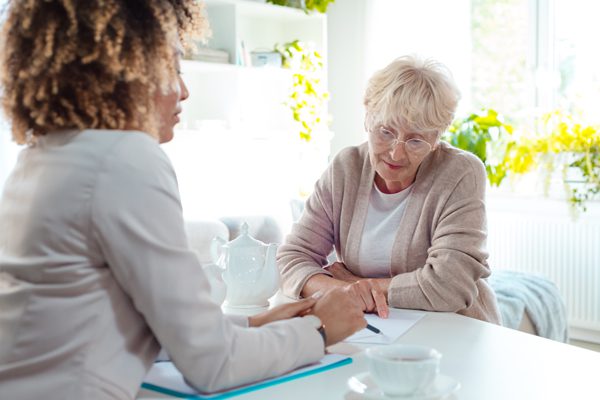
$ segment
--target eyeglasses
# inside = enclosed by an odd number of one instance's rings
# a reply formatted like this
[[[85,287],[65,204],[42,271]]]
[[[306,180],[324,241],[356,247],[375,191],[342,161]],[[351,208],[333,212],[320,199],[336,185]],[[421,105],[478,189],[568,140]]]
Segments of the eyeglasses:
[[[427,141],[417,138],[413,138],[406,141],[399,140],[398,136],[388,129],[382,126],[380,126],[371,131],[373,139],[374,145],[390,147],[390,149],[395,148],[398,144],[403,143],[407,152],[418,156],[422,156],[428,154],[431,150],[432,146]]]

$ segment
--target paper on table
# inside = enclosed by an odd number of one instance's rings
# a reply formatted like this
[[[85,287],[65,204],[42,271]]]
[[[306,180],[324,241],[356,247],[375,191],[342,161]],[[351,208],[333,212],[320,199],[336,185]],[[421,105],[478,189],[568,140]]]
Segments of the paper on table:
[[[389,318],[383,319],[374,314],[366,314],[365,317],[368,323],[379,329],[381,333],[377,334],[367,329],[362,330],[349,337],[345,341],[351,343],[380,344],[388,344],[393,342],[405,333],[426,314],[422,312],[411,310],[394,309],[389,308]]]
[[[344,355],[332,354],[327,354],[319,361],[313,364],[295,370],[289,373],[273,378],[242,386],[212,394],[206,394],[200,393],[186,383],[182,375],[175,367],[172,362],[159,362],[154,364],[145,378],[142,386],[143,388],[178,397],[183,397],[187,399],[224,399],[292,380],[351,363],[352,359]]]

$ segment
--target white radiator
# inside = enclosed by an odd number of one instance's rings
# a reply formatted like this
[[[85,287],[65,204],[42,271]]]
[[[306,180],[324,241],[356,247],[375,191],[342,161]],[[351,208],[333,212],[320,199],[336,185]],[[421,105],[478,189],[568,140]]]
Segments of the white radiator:
[[[563,297],[567,310],[569,322],[570,336],[575,339],[591,341],[600,343],[600,204],[596,202],[588,207],[588,212],[580,215],[576,221],[572,218],[564,201],[526,197],[492,196],[488,196],[488,248],[490,255],[490,264],[493,269],[506,269],[543,274],[557,285]]]

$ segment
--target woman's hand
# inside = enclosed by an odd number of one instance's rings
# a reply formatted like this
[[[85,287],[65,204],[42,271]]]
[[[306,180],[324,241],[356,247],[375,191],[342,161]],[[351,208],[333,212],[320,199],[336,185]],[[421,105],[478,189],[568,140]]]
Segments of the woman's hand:
[[[335,262],[326,268],[333,274],[333,278],[346,282],[351,284],[347,286],[350,293],[361,301],[364,312],[376,312],[382,318],[387,318],[389,315],[389,308],[387,302],[387,287],[389,284],[386,279],[367,279],[359,277],[350,272],[342,262]]]
[[[262,313],[249,317],[249,327],[257,327],[276,321],[283,320],[304,315],[314,306],[317,301],[315,298],[307,298],[297,302],[282,304]]]
[[[387,288],[389,285],[389,279],[360,279],[352,283],[347,286],[346,289],[350,294],[361,301],[363,312],[376,312],[380,318],[387,318],[389,315],[389,308],[387,302]]]
[[[376,313],[382,318],[387,318],[389,315],[389,308],[387,302],[387,292],[391,279],[389,278],[363,278],[355,275],[347,269],[343,263],[339,262],[335,262],[326,268],[334,277],[330,277],[322,274],[315,275],[308,280],[303,289],[302,296],[309,296],[319,291],[325,291],[335,287],[341,287],[350,292],[350,295],[358,299],[364,312],[372,313]]]
[[[343,263],[339,262],[334,262],[334,263],[326,267],[326,270],[333,274],[333,278],[346,282],[353,283],[361,279],[361,278],[355,275],[349,271]]]
[[[292,303],[288,303],[277,306],[272,309],[256,315],[249,317],[249,327],[258,327],[271,322],[287,319],[304,315],[308,313],[316,315],[321,321],[325,328],[327,339],[326,347],[343,340],[347,337],[366,326],[366,321],[362,309],[361,304],[348,293],[345,289],[340,287],[332,289],[324,293]]]
[[[324,293],[317,301],[310,313],[316,315],[321,321],[324,327],[327,339],[326,347],[343,340],[357,331],[366,327],[366,321],[360,303],[355,300],[344,288],[334,288]]]

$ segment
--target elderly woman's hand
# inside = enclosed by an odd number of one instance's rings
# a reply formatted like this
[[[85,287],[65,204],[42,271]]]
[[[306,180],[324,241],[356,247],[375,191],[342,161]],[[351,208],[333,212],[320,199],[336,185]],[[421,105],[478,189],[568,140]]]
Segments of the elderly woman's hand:
[[[387,288],[389,285],[389,279],[366,279],[356,276],[346,268],[345,264],[339,262],[335,262],[326,268],[332,274],[334,279],[350,283],[347,290],[362,303],[364,312],[376,312],[381,318],[387,318],[389,314],[389,310],[387,302]]]
[[[357,298],[363,303],[363,312],[377,313],[380,318],[387,318],[389,315],[389,308],[387,302],[387,287],[389,283],[386,284],[387,279],[361,279],[348,285],[346,289],[352,296]]]
[[[361,278],[351,273],[346,267],[344,263],[340,262],[334,262],[334,263],[326,267],[326,270],[332,273],[333,277],[339,280],[352,283],[356,282],[361,279]]]

